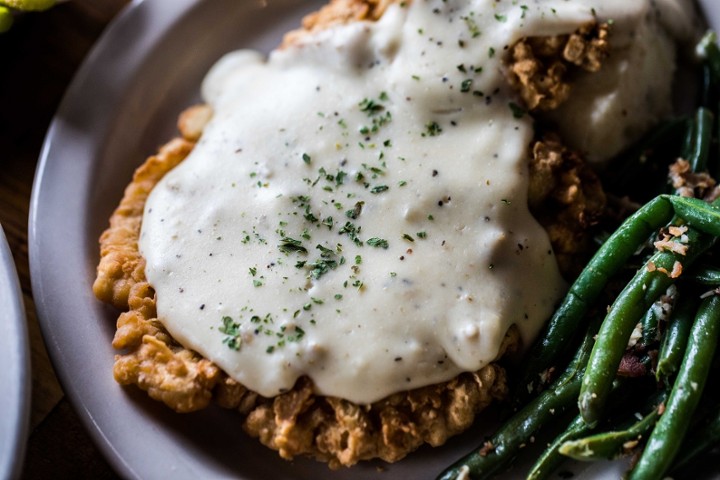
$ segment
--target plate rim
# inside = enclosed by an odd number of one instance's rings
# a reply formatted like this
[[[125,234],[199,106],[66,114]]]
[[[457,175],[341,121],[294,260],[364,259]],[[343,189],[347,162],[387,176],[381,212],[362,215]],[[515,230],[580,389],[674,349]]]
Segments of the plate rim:
[[[23,466],[30,423],[31,373],[29,337],[22,293],[13,257],[5,234],[0,224],[0,303],[5,309],[7,323],[0,324],[0,351],[11,368],[8,374],[1,373],[0,377],[10,382],[10,395],[0,401],[4,406],[9,407],[10,411],[5,413],[0,423],[1,443],[7,446],[0,450],[0,478],[19,478]]]
[[[73,406],[81,422],[97,447],[116,472],[127,478],[143,478],[141,472],[136,468],[118,451],[102,429],[77,385],[73,382],[71,373],[63,368],[65,355],[51,324],[52,316],[45,291],[41,261],[43,254],[39,243],[38,218],[41,207],[40,202],[47,167],[56,147],[55,140],[59,138],[64,127],[62,118],[88,85],[99,61],[107,50],[115,43],[126,41],[123,31],[144,13],[164,20],[163,28],[156,29],[165,33],[177,21],[197,4],[199,0],[173,0],[171,11],[172,15],[156,15],[155,13],[167,13],[167,5],[161,7],[161,2],[147,2],[143,0],[131,0],[108,25],[93,46],[72,79],[50,124],[43,143],[34,177],[30,201],[28,232],[29,260],[33,296],[42,333],[50,359],[63,390]],[[149,52],[143,52],[141,57],[145,59]],[[148,35],[147,29],[143,29],[141,33]]]

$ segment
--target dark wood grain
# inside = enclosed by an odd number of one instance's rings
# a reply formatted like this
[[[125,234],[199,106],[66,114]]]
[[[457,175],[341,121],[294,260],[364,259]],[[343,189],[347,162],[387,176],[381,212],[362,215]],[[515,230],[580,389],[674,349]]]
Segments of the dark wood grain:
[[[23,478],[115,478],[115,474],[94,446],[62,392],[46,352],[37,322],[32,295],[28,259],[28,218],[33,179],[45,132],[75,72],[103,30],[129,0],[74,0],[60,4],[45,13],[20,15],[11,30],[0,36],[1,67],[0,92],[0,221],[7,237],[16,265],[26,308],[31,347],[32,382],[31,431],[28,443]]]

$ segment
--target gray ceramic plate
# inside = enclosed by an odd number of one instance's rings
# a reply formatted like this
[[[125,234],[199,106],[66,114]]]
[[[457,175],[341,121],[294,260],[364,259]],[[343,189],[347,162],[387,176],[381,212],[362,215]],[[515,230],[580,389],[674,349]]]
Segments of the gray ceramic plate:
[[[1,227],[0,228],[0,307],[0,381],[3,391],[0,397],[0,452],[0,478],[14,478],[19,476],[23,463],[29,418],[30,396],[30,364],[27,328],[22,296],[12,256]]]
[[[304,479],[434,478],[435,474],[476,443],[479,433],[471,432],[438,449],[425,448],[393,466],[370,462],[348,470],[333,473],[323,465],[305,459],[287,463],[242,433],[236,414],[214,408],[190,415],[177,415],[135,389],[121,389],[112,378],[113,351],[110,345],[117,313],[97,302],[90,291],[98,257],[97,240],[135,167],[162,142],[174,135],[176,117],[182,108],[198,100],[199,84],[205,72],[222,54],[234,48],[249,47],[267,51],[277,45],[283,33],[297,26],[302,15],[317,8],[326,0],[211,0],[154,0],[134,3],[112,24],[77,75],[48,133],[33,192],[30,225],[30,253],[34,295],[45,339],[62,384],[89,431],[118,472],[129,478],[183,478]]]

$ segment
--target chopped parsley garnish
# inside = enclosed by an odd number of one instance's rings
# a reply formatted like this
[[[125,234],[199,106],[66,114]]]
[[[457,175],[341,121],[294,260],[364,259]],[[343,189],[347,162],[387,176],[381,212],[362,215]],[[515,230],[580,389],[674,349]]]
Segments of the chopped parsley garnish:
[[[361,111],[366,113],[371,116],[386,109],[382,104],[375,100],[367,98],[364,98],[358,105]],[[383,96],[381,93],[381,100]],[[386,93],[385,96],[387,98]]]
[[[466,93],[470,91],[472,87],[473,81],[472,79],[465,79],[461,84],[461,92]]]
[[[239,351],[242,343],[240,324],[234,322],[232,318],[228,316],[224,316],[222,319],[223,325],[219,329],[220,332],[226,335],[222,342],[228,346],[231,350]]]
[[[355,205],[353,209],[345,212],[345,215],[349,218],[353,219],[357,219],[360,215],[361,214],[364,203],[365,202],[360,201],[355,204]]]
[[[339,186],[343,184],[345,179],[347,175],[347,173],[341,170],[335,175],[335,182],[337,186]]]
[[[433,121],[426,124],[426,130],[422,135],[423,137],[428,136],[435,136],[439,135],[442,131],[442,129],[439,125],[438,123]]]
[[[514,118],[519,119],[523,117],[525,115],[526,111],[521,107],[515,103],[510,101],[509,106],[510,110],[511,109]]]
[[[286,254],[297,253],[307,253],[307,249],[303,246],[301,241],[290,237],[283,237],[278,247],[280,251]]]
[[[389,247],[388,241],[377,237],[373,237],[369,239],[366,242],[369,246],[386,249]]]
[[[318,220],[310,210],[310,206],[306,204],[305,210],[304,217],[308,222],[312,223],[316,223],[319,221]]]
[[[380,128],[386,125],[392,121],[392,113],[388,111],[383,115],[372,116],[372,122],[371,126],[362,126],[358,131],[363,135],[367,135],[371,134],[376,133],[380,130]]]
[[[376,194],[384,192],[390,189],[389,188],[389,187],[385,185],[377,185],[370,190],[371,193]]]
[[[347,234],[350,239],[358,246],[362,246],[363,243],[358,236],[359,232],[360,234],[361,227],[357,227],[351,222],[346,222],[338,231],[339,234]]]
[[[337,263],[335,260],[319,259],[309,264],[311,268],[310,277],[316,280],[320,278],[331,270],[337,269]]]
[[[307,153],[303,153],[302,156],[302,160],[303,158],[304,163],[309,164],[311,163],[311,158]]]
[[[479,27],[474,18],[474,12],[471,12],[469,16],[462,17],[466,24],[469,30],[472,37],[473,38],[479,37],[481,34]]]
[[[316,244],[316,249],[320,250],[321,254],[321,257],[325,258],[329,258],[335,255],[335,252],[332,250],[319,244],[317,246]]]

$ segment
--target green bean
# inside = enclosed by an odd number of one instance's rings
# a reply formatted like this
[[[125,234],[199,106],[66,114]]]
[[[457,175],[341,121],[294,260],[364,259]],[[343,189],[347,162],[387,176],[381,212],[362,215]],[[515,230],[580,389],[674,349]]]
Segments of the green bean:
[[[697,136],[697,122],[695,118],[690,119],[686,122],[685,133],[681,150],[680,155],[682,158],[687,159],[691,157],[695,148],[695,144]]]
[[[527,476],[527,480],[540,480],[545,479],[563,463],[566,458],[559,453],[560,447],[566,442],[573,440],[582,436],[589,432],[590,428],[584,421],[580,415],[577,415],[563,432],[554,439],[554,440],[539,457],[531,469]]]
[[[692,416],[698,404],[707,379],[720,334],[720,296],[713,295],[702,302],[691,331],[684,359],[666,406],[665,411],[657,423],[637,464],[630,474],[630,480],[649,479],[661,479],[673,461],[687,430]]]
[[[715,80],[711,69],[707,62],[703,62],[702,66],[701,75],[700,104],[704,107],[713,109],[715,107],[716,97]]]
[[[578,402],[581,415],[589,425],[595,425],[599,420],[619,364],[624,353],[630,336],[639,319],[650,306],[675,280],[669,275],[678,261],[685,268],[689,267],[695,259],[715,243],[716,238],[704,235],[691,228],[686,231],[688,248],[685,255],[667,250],[659,251],[652,256],[645,268],[641,268],[617,297],[600,329],[597,342],[589,360]]]
[[[694,430],[692,435],[685,438],[676,457],[671,470],[671,473],[675,474],[687,467],[697,458],[711,449],[720,442],[720,405],[715,405],[713,412],[707,416],[706,423]],[[675,478],[682,478],[677,476]]]
[[[695,267],[687,274],[686,278],[702,285],[717,287],[720,286],[720,269],[709,265],[700,265]]]
[[[656,197],[641,208],[626,220],[608,239],[596,253],[571,287],[565,298],[545,327],[544,332],[537,340],[526,358],[524,372],[519,376],[520,380],[514,396],[518,403],[524,402],[535,388],[535,381],[542,382],[541,373],[551,367],[566,350],[583,317],[597,300],[609,279],[621,269],[635,252],[637,246],[672,217],[672,207],[663,197]]]
[[[710,203],[695,198],[675,196],[667,196],[672,205],[675,212],[691,226],[707,234],[715,236],[720,236],[720,199]]]
[[[674,310],[660,349],[656,371],[656,378],[660,381],[668,381],[669,377],[675,374],[680,366],[693,322],[695,313],[696,300],[681,295]]]
[[[592,321],[579,348],[570,364],[559,378],[546,390],[530,402],[503,425],[489,440],[490,449],[485,447],[488,443],[475,449],[449,467],[438,476],[438,480],[447,480],[461,478],[481,479],[488,478],[509,465],[520,448],[527,444],[541,427],[554,421],[572,407],[579,391],[583,372],[589,356],[597,329],[597,321]]]
[[[656,310],[656,303],[653,303],[643,316],[642,319],[642,345],[647,346],[651,345],[655,341],[657,340],[659,319]]]
[[[559,453],[560,446],[567,441],[579,438],[590,433],[592,430],[584,421],[580,415],[576,415],[574,419],[570,422],[564,431],[557,435],[555,439],[548,446],[538,458],[528,474],[527,480],[541,480],[549,477],[567,458]],[[615,380],[613,388],[613,395],[610,403],[613,410],[627,408],[627,400],[629,394],[633,398],[642,390],[642,386],[640,382],[630,382],[619,380]]]
[[[698,45],[698,49],[704,56],[704,69],[709,72],[710,78],[704,81],[711,83],[707,86],[703,86],[703,101],[705,106],[717,107],[717,100],[720,83],[720,48],[717,43],[717,35],[712,31],[708,31],[704,36]],[[715,171],[716,174],[720,173]]]
[[[720,81],[720,49],[717,44],[717,37],[715,32],[709,31],[704,36],[700,42],[699,46],[705,56],[705,61],[709,68],[716,84]]]
[[[608,459],[615,459],[627,455],[637,441],[645,436],[655,425],[660,415],[659,410],[661,404],[666,400],[667,392],[662,392],[652,399],[653,409],[638,421],[634,422],[628,427],[624,429],[599,433],[595,435],[566,442],[560,447],[559,452],[574,459],[582,461],[590,461]]]
[[[693,148],[689,157],[685,157],[689,162],[693,172],[701,172],[706,170],[710,155],[710,151],[712,144],[714,116],[710,110],[704,107],[698,107],[695,119],[695,126],[693,130],[695,135],[695,139],[693,143]]]

